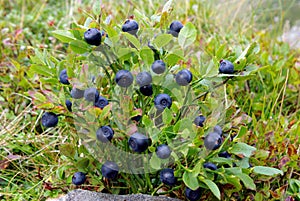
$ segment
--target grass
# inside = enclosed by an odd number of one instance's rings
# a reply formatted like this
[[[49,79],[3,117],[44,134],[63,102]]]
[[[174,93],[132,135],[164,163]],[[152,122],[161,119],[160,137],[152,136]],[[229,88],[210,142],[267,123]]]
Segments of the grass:
[[[253,120],[249,123],[244,123],[249,130],[243,141],[265,151],[257,153],[251,162],[257,165],[264,165],[274,167],[279,167],[285,172],[284,176],[272,178],[257,178],[258,193],[248,192],[249,197],[254,196],[256,200],[283,200],[287,195],[291,179],[300,179],[299,157],[300,149],[299,139],[300,127],[300,82],[300,68],[294,64],[300,55],[299,50],[293,50],[276,38],[281,35],[286,18],[291,19],[293,25],[300,19],[289,13],[295,7],[291,5],[299,5],[299,1],[258,1],[254,3],[250,0],[234,1],[223,1],[219,0],[203,1],[194,0],[188,1],[183,0],[176,3],[175,9],[171,16],[184,22],[191,21],[195,24],[199,32],[198,42],[204,44],[194,51],[206,51],[205,44],[209,43],[211,38],[217,38],[219,43],[228,45],[229,49],[239,45],[246,46],[248,41],[258,40],[261,50],[259,63],[270,66],[245,83],[227,87],[228,100],[235,100],[235,108],[231,108],[238,114],[245,114]],[[30,65],[29,56],[33,54],[33,48],[47,49],[50,55],[59,58],[67,50],[59,42],[51,38],[51,31],[58,29],[67,29],[74,20],[81,23],[92,9],[90,1],[78,1],[72,0],[56,2],[35,0],[9,1],[2,0],[0,12],[1,45],[0,72],[0,183],[0,200],[44,200],[49,197],[54,197],[67,192],[75,187],[71,185],[71,177],[76,168],[76,164],[62,154],[62,147],[70,145],[75,146],[75,152],[80,153],[83,148],[77,146],[78,139],[77,135],[72,133],[72,127],[66,123],[61,123],[60,127],[45,130],[41,127],[40,122],[42,111],[36,110],[26,91],[42,87],[36,79],[29,80],[26,75]],[[150,0],[147,7],[145,1],[103,1],[103,12],[110,13],[116,22],[121,23],[137,9],[149,17],[162,8],[161,1],[155,0]],[[104,189],[100,179],[93,177],[89,185],[83,188],[100,191]],[[278,22],[273,21],[274,17],[278,17]]]

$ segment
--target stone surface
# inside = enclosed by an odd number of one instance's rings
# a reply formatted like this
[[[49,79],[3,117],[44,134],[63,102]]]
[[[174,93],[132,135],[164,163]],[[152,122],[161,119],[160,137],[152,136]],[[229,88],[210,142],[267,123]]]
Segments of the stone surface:
[[[171,198],[164,196],[155,197],[148,195],[139,194],[127,195],[116,195],[106,194],[98,192],[94,192],[78,189],[76,190],[70,191],[69,193],[64,196],[60,198],[56,199],[56,201],[181,201],[178,199]]]

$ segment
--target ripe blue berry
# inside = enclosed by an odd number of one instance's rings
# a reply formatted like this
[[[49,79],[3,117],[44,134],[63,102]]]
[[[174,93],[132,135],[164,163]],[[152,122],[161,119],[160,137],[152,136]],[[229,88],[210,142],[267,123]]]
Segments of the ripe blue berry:
[[[99,96],[99,93],[96,88],[89,88],[85,90],[84,93],[84,97],[86,101],[89,101],[94,103],[98,100]]]
[[[101,38],[102,38],[101,34],[99,30],[95,28],[91,28],[87,30],[84,34],[84,38],[87,43],[91,45],[99,46],[101,42]]]
[[[217,155],[220,157],[229,158],[232,156],[226,151],[222,152]]]
[[[161,170],[160,174],[160,178],[161,182],[167,185],[171,186],[175,185],[175,184],[177,180],[175,176],[174,175],[174,170],[169,168],[168,168]]]
[[[84,184],[84,183],[86,180],[86,174],[82,172],[78,172],[74,173],[74,174],[72,178],[72,183],[75,185],[80,185]]]
[[[140,89],[139,89],[141,93],[145,96],[151,96],[153,93],[152,85],[151,84],[149,85],[145,85],[140,87]]]
[[[221,60],[220,62],[219,71],[220,73],[227,74],[233,74],[234,72],[234,66],[230,61],[226,60]]]
[[[104,143],[108,142],[109,140],[110,142],[113,137],[114,133],[113,129],[109,126],[103,126],[99,128],[96,132],[96,136],[98,140]]]
[[[99,96],[94,105],[96,106],[94,107],[97,107],[101,109],[102,109],[106,106],[108,105],[108,101],[105,97],[101,96]]]
[[[142,116],[141,115],[138,115],[133,117],[130,119],[133,121],[139,122],[141,120]]]
[[[170,28],[169,26],[170,32],[174,37],[178,37],[178,35],[180,31],[183,27],[183,24],[179,21],[173,21],[170,26]]]
[[[118,71],[116,75],[115,80],[118,85],[122,87],[129,87],[133,82],[133,78],[132,73],[127,70],[121,70],[119,71]]]
[[[43,126],[48,127],[55,127],[58,123],[58,116],[55,114],[51,112],[45,112],[42,116],[41,121]]]
[[[159,157],[157,158],[166,159],[169,157],[170,157],[171,153],[171,150],[168,145],[164,144],[160,145],[156,148],[156,155]]]
[[[208,163],[204,163],[203,166],[205,168],[207,168],[211,170],[217,170],[217,166],[213,163],[207,162]]]
[[[222,128],[218,125],[217,124],[214,128],[214,132],[219,133],[217,134],[222,135]]]
[[[172,100],[170,96],[167,94],[159,94],[155,97],[154,102],[155,106],[158,110],[162,110],[166,108],[166,107],[170,108],[172,104]]]
[[[197,126],[203,127],[204,125],[203,124],[206,119],[203,115],[199,115],[201,116],[197,116],[194,121],[194,124]]]
[[[191,190],[190,188],[186,187],[185,191],[185,195],[188,200],[191,201],[198,201],[200,199],[201,195],[201,189],[199,188],[195,190]]]
[[[104,177],[108,179],[112,179],[116,178],[118,174],[119,168],[117,164],[111,161],[108,161],[104,163],[101,168],[101,172],[103,176]]]
[[[182,86],[186,86],[187,85],[192,81],[192,77],[193,77],[191,72],[189,70],[185,69],[184,69],[180,71],[176,74],[175,79],[178,85]]]
[[[220,135],[219,134],[215,132],[212,132],[210,133],[206,136],[204,140],[204,144],[206,148],[206,149],[210,150],[214,150],[218,149],[221,145],[222,143],[222,139]]]
[[[141,72],[137,74],[136,79],[136,83],[141,87],[146,85],[150,85],[152,81],[152,77],[151,74],[145,71],[143,72]]]
[[[128,141],[129,147],[135,152],[136,152],[140,153],[145,151],[151,143],[150,144],[150,139],[146,136],[140,133],[135,133],[131,135]]]
[[[81,99],[84,95],[84,90],[83,90],[73,87],[71,91],[71,97],[75,99]]]
[[[68,80],[68,77],[66,69],[64,69],[60,72],[59,79],[62,84],[66,84],[69,85],[70,84]]]
[[[157,74],[160,74],[164,73],[165,69],[166,71],[166,64],[161,60],[157,60],[153,62],[151,67],[153,72]]]
[[[138,23],[134,20],[129,20],[131,19],[127,20],[126,20],[122,27],[122,31],[125,32],[127,32],[133,35],[136,35],[137,31],[138,31],[139,27]]]
[[[72,102],[71,101],[67,99],[65,102],[65,104],[67,108],[71,113],[72,111]]]

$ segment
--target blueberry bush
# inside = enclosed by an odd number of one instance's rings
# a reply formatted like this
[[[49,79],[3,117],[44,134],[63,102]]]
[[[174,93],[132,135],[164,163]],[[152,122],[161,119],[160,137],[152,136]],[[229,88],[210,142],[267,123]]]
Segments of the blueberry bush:
[[[33,168],[38,181],[36,185],[43,188],[42,197],[56,196],[71,189],[78,188],[116,194],[124,194],[141,193],[153,195],[165,195],[186,200],[275,200],[280,199],[295,200],[300,199],[299,194],[300,185],[299,180],[299,104],[292,104],[300,98],[293,93],[299,89],[299,69],[296,65],[298,52],[290,50],[287,44],[271,40],[267,33],[257,31],[255,36],[222,34],[221,27],[214,27],[219,34],[212,33],[213,24],[208,17],[213,16],[209,9],[203,15],[203,21],[182,16],[176,17],[173,13],[178,9],[173,1],[168,0],[156,11],[136,8],[125,15],[119,9],[122,18],[112,17],[118,15],[97,1],[79,16],[79,20],[70,23],[70,27],[62,26],[50,32],[59,48],[59,54],[48,49],[32,48],[29,57],[21,64],[13,59],[12,64],[27,77],[18,77],[34,114],[30,121],[34,126],[22,133],[23,137],[29,130],[39,136],[47,134],[50,144],[41,149],[28,135],[29,142],[24,140],[24,148],[8,147],[13,154],[9,160],[14,161],[32,152],[32,156],[37,155],[38,168]],[[21,183],[23,176],[17,175],[11,191],[20,183],[24,186],[24,192],[30,192],[35,188],[28,182]],[[0,164],[0,169],[7,170],[16,163],[4,159]],[[46,171],[51,173],[47,176],[39,169],[52,163],[51,159],[57,162]],[[43,149],[50,149],[48,159],[42,159]],[[0,183],[9,186],[7,176],[1,176]],[[195,16],[197,4],[193,4],[190,15]],[[26,199],[25,193],[19,195],[15,199]],[[21,167],[29,173],[30,164]],[[8,89],[4,89],[6,101],[9,93]],[[52,150],[51,143],[56,142]],[[204,3],[199,4],[205,8]]]

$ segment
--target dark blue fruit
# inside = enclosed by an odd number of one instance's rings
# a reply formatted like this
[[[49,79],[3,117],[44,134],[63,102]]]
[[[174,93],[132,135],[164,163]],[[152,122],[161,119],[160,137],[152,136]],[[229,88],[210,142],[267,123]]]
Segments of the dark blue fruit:
[[[84,97],[86,101],[89,101],[94,103],[98,100],[99,96],[99,93],[96,88],[89,88],[85,90],[84,93]]]
[[[145,71],[143,72],[141,72],[137,74],[136,78],[136,82],[141,88],[141,86],[150,85],[152,81],[152,77],[151,74]]]
[[[199,115],[201,116],[197,116],[194,121],[194,124],[197,126],[203,127],[204,125],[203,124],[206,119],[203,115]]]
[[[217,155],[220,157],[229,158],[232,156],[226,151],[222,152],[221,152]]]
[[[86,174],[82,172],[78,172],[74,173],[74,174],[72,178],[72,183],[75,185],[80,185],[84,184],[84,183],[86,180]]]
[[[205,168],[207,168],[211,170],[217,170],[217,166],[213,163],[207,162],[208,163],[204,163],[203,166]]]
[[[179,21],[173,21],[170,26],[170,28],[169,26],[170,32],[174,37],[178,37],[178,35],[180,31],[183,27],[183,24]]]
[[[111,161],[108,161],[104,163],[101,168],[101,172],[103,176],[104,177],[108,179],[112,179],[116,178],[118,174],[119,168],[117,164]]]
[[[119,71],[118,71],[116,75],[115,80],[118,85],[122,87],[129,87],[133,82],[133,78],[132,73],[127,70],[121,70]]]
[[[217,124],[214,128],[214,132],[219,133],[217,134],[222,135],[222,128],[218,125]]]
[[[226,60],[221,60],[220,62],[219,71],[220,73],[227,74],[233,74],[234,72],[234,66],[230,61]]]
[[[122,27],[122,31],[125,32],[127,32],[133,35],[136,35],[137,31],[138,31],[139,27],[138,23],[134,20],[126,20]]]
[[[204,140],[204,144],[206,148],[206,149],[210,150],[214,150],[218,149],[221,145],[222,143],[222,139],[220,135],[219,134],[215,132],[212,132],[210,133],[206,136]]]
[[[87,43],[91,45],[99,46],[101,42],[101,38],[102,38],[101,34],[99,30],[95,28],[91,28],[87,30],[84,34],[84,38]]]
[[[114,133],[113,129],[109,126],[103,126],[99,128],[96,132],[96,136],[98,140],[104,143],[108,142],[109,140],[110,142],[113,137]]]
[[[159,94],[155,97],[154,102],[155,106],[158,110],[162,110],[166,108],[170,108],[172,104],[172,100],[170,96],[167,94]]]
[[[135,152],[136,152],[140,153],[145,151],[151,143],[150,144],[150,139],[146,136],[140,133],[135,132],[137,133],[132,134],[129,139],[128,142],[130,148]]]
[[[166,159],[169,157],[170,157],[171,153],[171,150],[168,145],[164,144],[160,145],[156,148],[156,155],[159,157],[157,158]]]
[[[106,106],[108,105],[108,101],[105,97],[101,96],[99,96],[94,105],[94,106],[102,109]]]
[[[190,188],[186,187],[185,191],[185,195],[188,200],[191,201],[198,201],[200,199],[201,195],[201,189],[199,188],[195,190],[191,190]]]
[[[145,96],[151,96],[153,94],[152,85],[151,84],[149,85],[145,85],[140,87],[140,89],[139,89],[141,93]]]
[[[167,185],[171,186],[175,185],[175,184],[177,180],[175,176],[174,175],[174,170],[169,168],[168,168],[161,170],[160,174],[160,178],[161,182]]]
[[[164,73],[165,69],[166,71],[166,64],[161,60],[157,60],[153,62],[151,67],[153,72],[157,74],[160,74]]]
[[[139,115],[132,117],[131,120],[134,121],[139,122],[142,118],[142,116],[140,115]]]
[[[193,77],[191,72],[189,71],[190,70],[184,69],[180,71],[176,74],[175,79],[178,85],[182,86],[186,86],[187,85],[191,82]]]
[[[71,101],[67,99],[65,102],[65,104],[67,108],[71,113],[72,111],[72,102]]]
[[[58,123],[58,116],[55,114],[51,112],[45,112],[42,116],[41,121],[43,126],[48,127],[55,127]]]
[[[71,97],[75,99],[79,99],[83,97],[84,95],[84,90],[83,90],[76,88],[73,87],[71,91]]]
[[[68,80],[68,77],[66,69],[64,69],[60,72],[59,77],[59,79],[62,84],[68,84],[66,85],[70,84]]]

